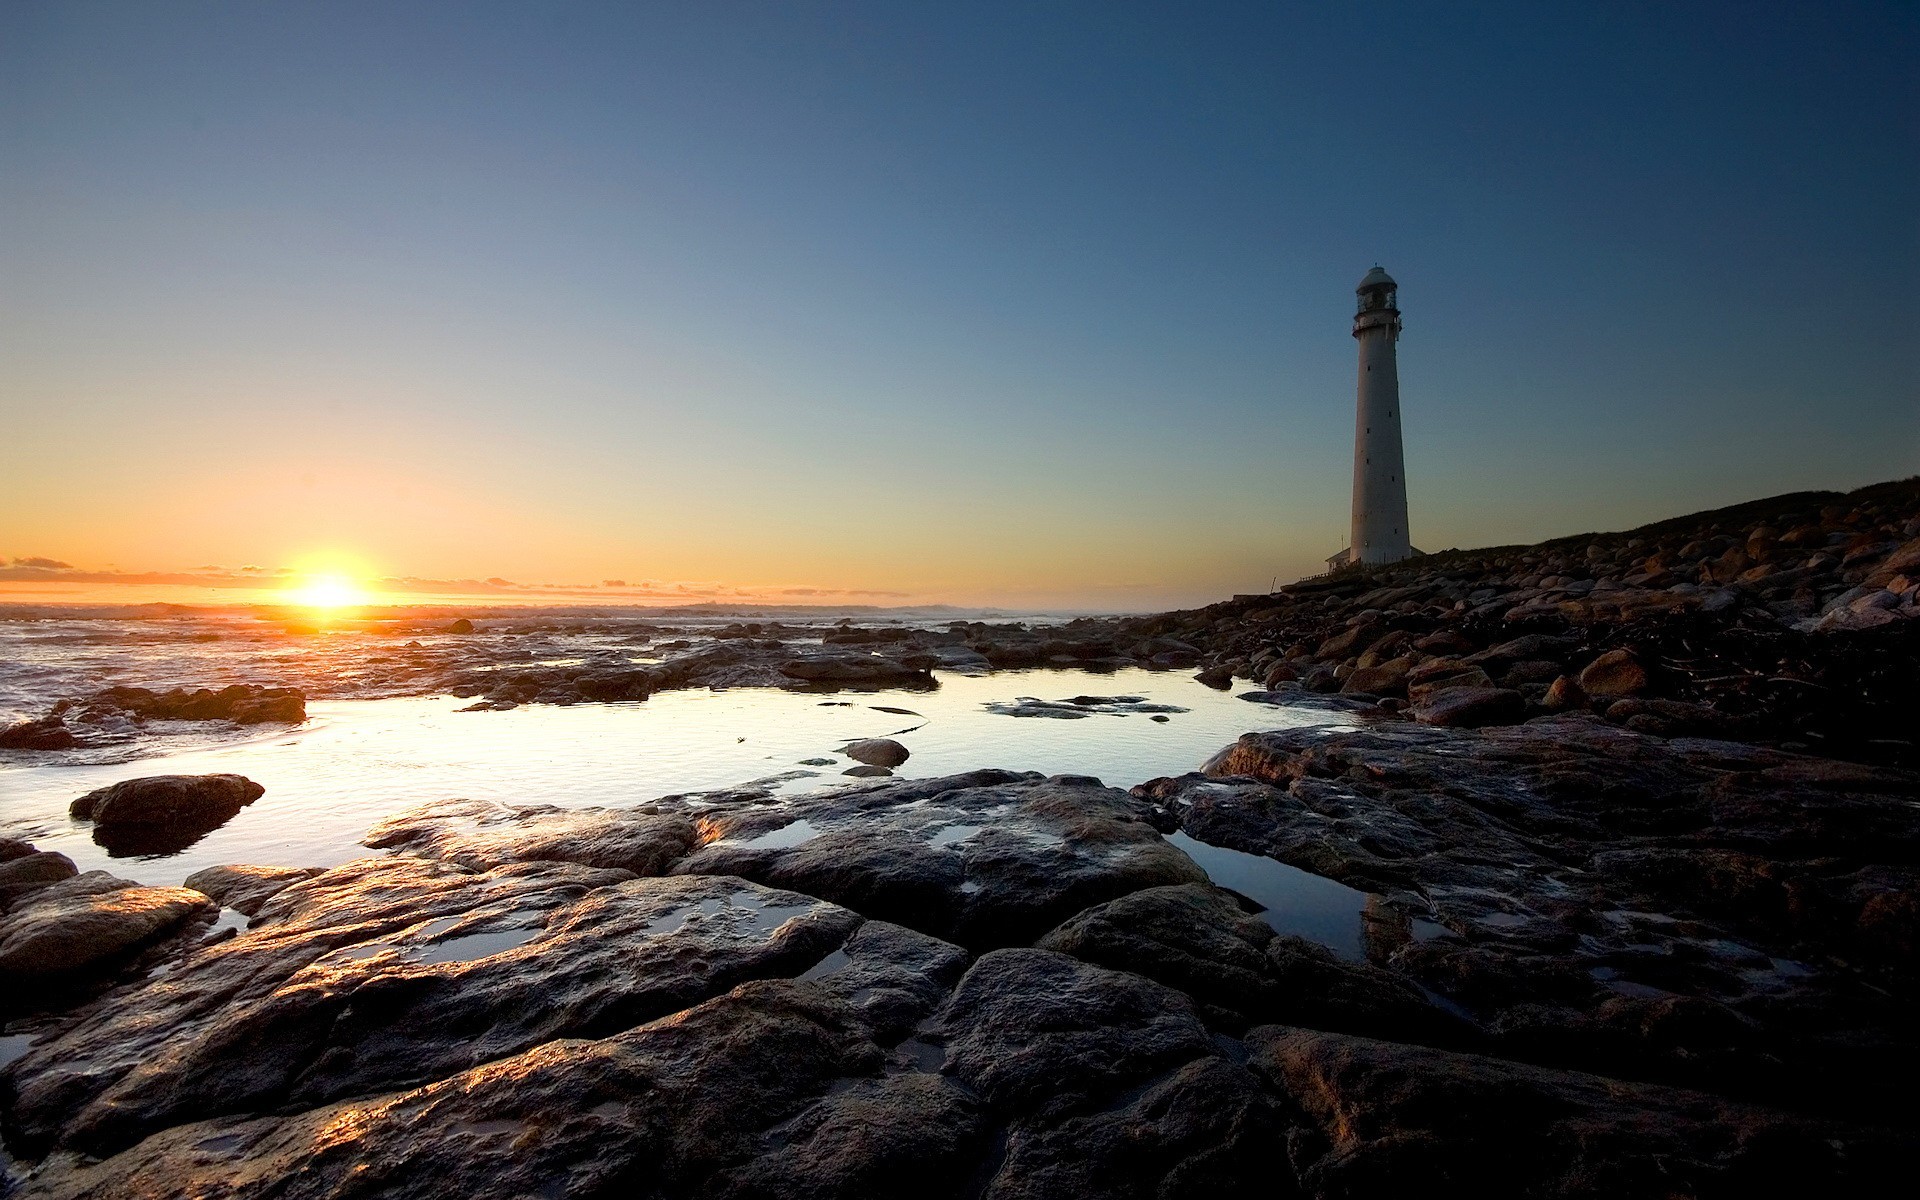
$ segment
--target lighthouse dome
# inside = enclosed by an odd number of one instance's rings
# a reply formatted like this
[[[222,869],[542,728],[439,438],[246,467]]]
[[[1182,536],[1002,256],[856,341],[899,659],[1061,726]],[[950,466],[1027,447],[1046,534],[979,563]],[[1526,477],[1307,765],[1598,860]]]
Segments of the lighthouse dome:
[[[1381,267],[1375,266],[1365,275],[1356,288],[1356,292],[1363,292],[1379,288],[1396,288],[1397,284]]]

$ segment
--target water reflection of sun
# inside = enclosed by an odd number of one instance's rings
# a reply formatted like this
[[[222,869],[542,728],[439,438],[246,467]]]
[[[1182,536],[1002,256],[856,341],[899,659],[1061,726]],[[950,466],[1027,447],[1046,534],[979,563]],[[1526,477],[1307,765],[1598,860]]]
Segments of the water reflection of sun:
[[[321,574],[306,577],[287,594],[291,603],[310,608],[329,610],[367,605],[371,598],[367,591],[349,576],[338,574]]]

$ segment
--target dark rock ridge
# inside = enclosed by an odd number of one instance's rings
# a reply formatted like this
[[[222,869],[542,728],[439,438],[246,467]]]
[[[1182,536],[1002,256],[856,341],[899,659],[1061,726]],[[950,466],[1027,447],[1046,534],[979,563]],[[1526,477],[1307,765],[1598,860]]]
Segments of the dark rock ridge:
[[[253,918],[233,936],[200,941],[184,916],[161,968],[34,1027],[34,1043],[0,1077],[0,1125],[36,1196],[408,1197],[1363,1196],[1442,1185],[1488,1195],[1873,1193],[1920,1150],[1905,1111],[1879,1087],[1849,1098],[1863,1062],[1903,1074],[1912,941],[1899,945],[1915,800],[1913,776],[1723,743],[1661,741],[1581,717],[1513,728],[1398,726],[1250,736],[1200,774],[1123,793],[1088,779],[988,771],[932,780],[893,780],[784,800],[753,789],[663,798],[635,809],[576,810],[454,801],[402,813],[368,836],[395,853],[324,870],[214,867],[174,890],[71,878],[38,885],[0,919],[0,952],[59,928],[58,903],[132,891],[208,919],[215,897]],[[1155,824],[1334,875],[1369,891],[1369,962],[1276,931],[1155,832]],[[38,861],[30,846],[0,842],[0,867]],[[1841,1081],[1808,1079],[1822,1055]]]
[[[1174,639],[1202,651],[1209,683],[1245,678],[1269,689],[1345,693],[1441,726],[1510,724],[1544,712],[1586,710],[1634,730],[1668,736],[1740,737],[1836,757],[1920,765],[1914,684],[1920,670],[1920,478],[1848,493],[1799,493],[1671,520],[1622,533],[1583,535],[1529,546],[1440,553],[1380,567],[1356,567],[1202,609],[1122,622],[1123,636]]]

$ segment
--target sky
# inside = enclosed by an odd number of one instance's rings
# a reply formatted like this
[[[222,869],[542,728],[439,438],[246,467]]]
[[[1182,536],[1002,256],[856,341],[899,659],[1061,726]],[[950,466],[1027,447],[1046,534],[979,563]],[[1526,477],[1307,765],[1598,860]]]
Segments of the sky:
[[[1920,472],[1920,9],[1910,4],[1011,4],[151,3],[0,6],[0,597],[220,595],[325,571],[398,582],[381,590],[1142,610],[1205,602],[1309,573],[1347,541],[1354,387],[1353,286],[1377,262],[1400,281],[1400,370],[1413,543],[1428,551],[1612,529],[1794,489],[1850,487]]]

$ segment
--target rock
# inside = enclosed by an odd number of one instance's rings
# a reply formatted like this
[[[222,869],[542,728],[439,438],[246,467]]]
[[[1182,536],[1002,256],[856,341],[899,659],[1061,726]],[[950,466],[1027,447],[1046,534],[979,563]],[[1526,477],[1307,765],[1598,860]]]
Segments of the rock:
[[[1896,1013],[1920,999],[1903,913],[1920,899],[1920,880],[1908,866],[1920,852],[1920,775],[1814,759],[1712,739],[1646,737],[1581,713],[1474,731],[1387,723],[1352,732],[1309,728],[1247,735],[1208,764],[1207,775],[1154,781],[1134,790],[1199,841],[1273,858],[1377,895],[1367,934],[1373,959],[1474,1016],[1504,1056],[1840,1112],[1856,1104],[1885,1063],[1920,1053]],[[1834,999],[1887,989],[1886,1003]],[[1838,938],[1851,948],[1846,962],[1827,959]],[[1387,917],[1397,911],[1408,924],[1395,934]]]
[[[322,869],[241,865],[222,865],[202,869],[184,879],[185,887],[201,892],[226,908],[234,909],[249,917],[256,915],[265,902],[290,885],[322,873]]]
[[[1194,676],[1195,680],[1208,687],[1218,690],[1229,690],[1232,685],[1234,672],[1231,664],[1219,664],[1205,669]]]
[[[462,617],[454,620],[444,627],[442,631],[449,634],[470,634],[475,631],[475,627],[470,619]]]
[[[0,912],[4,911],[20,896],[64,879],[72,878],[78,873],[74,863],[66,855],[55,852],[38,852],[28,847],[28,853],[0,860]]]
[[[855,778],[877,778],[890,777],[895,773],[890,769],[886,767],[868,764],[855,766],[842,771],[842,775]]]
[[[1443,660],[1423,663],[1409,670],[1406,676],[1407,696],[1416,704],[1439,692],[1455,688],[1470,688],[1485,689],[1494,687],[1492,679],[1481,669],[1456,660]]]
[[[1562,675],[1554,679],[1542,700],[1542,706],[1551,711],[1561,711],[1585,708],[1588,698],[1576,680],[1570,676]]]
[[[37,719],[18,722],[0,730],[0,749],[52,750],[69,749],[80,743],[58,715],[50,715]]]
[[[198,915],[210,920],[215,908],[202,893],[182,888],[140,886],[96,870],[42,886],[15,900],[0,927],[0,979],[13,989],[46,986],[107,968]]]
[[[910,751],[899,742],[886,738],[876,738],[852,742],[840,750],[844,755],[866,765],[887,768],[895,768],[906,762],[910,756]]]
[[[659,805],[628,809],[571,809],[552,806],[510,806],[491,801],[453,800],[428,803],[376,823],[363,841],[363,845],[444,859],[478,871],[524,862],[568,862],[587,867],[624,870],[639,875],[662,875],[693,846],[697,835],[690,814]]]
[[[178,720],[229,720],[239,724],[283,722],[296,723],[305,720],[304,694],[296,689],[233,684],[220,690],[200,689],[190,692],[180,688],[163,693],[140,687],[113,687],[95,694],[91,701],[92,706],[116,709],[143,719]]]
[[[175,853],[219,827],[264,793],[264,786],[234,773],[197,776],[177,775],[143,777],[120,782],[79,797],[70,805],[70,816],[95,822],[94,840],[116,856]]]
[[[1422,1042],[1459,1043],[1471,1033],[1470,1027],[1431,1004],[1407,980],[1366,964],[1342,961],[1327,949],[1297,937],[1281,936],[1264,921],[1242,911],[1229,894],[1207,884],[1146,889],[1079,913],[1041,939],[1037,945],[1115,970],[1130,971],[1177,989],[1196,1001],[1207,1021],[1235,1032],[1254,1024],[1280,1022]]]
[[[946,1071],[996,1108],[1022,1114],[1079,1100],[1110,1096],[1180,1064],[1219,1054],[1189,1000],[1180,993],[1136,975],[1103,969],[1051,951],[1019,947],[987,953],[973,964],[936,1020],[946,1043]]]
[[[1373,666],[1357,668],[1345,681],[1341,691],[1348,693],[1358,692],[1382,696],[1404,695],[1409,672],[1413,666],[1412,659],[1400,657]]]
[[[995,1200],[1050,1200],[1055,1197],[1091,1196],[1154,1200],[1160,1197],[1258,1197],[1293,1195],[1291,1168],[1277,1151],[1287,1144],[1288,1121],[1282,1109],[1247,1070],[1219,1058],[1191,1061],[1133,1094],[1124,1094],[1116,1107],[1053,1121],[1018,1120],[1008,1140],[1006,1160],[995,1174],[987,1195]]]
[[[56,1144],[109,1154],[169,1125],[210,1116],[322,1105],[339,1098],[422,1083],[562,1038],[606,1036],[698,1003],[748,979],[799,973],[847,943],[861,918],[828,903],[723,877],[632,878],[625,873],[554,863],[517,864],[486,872],[405,856],[347,864],[287,888],[263,906],[249,930],[196,953],[162,981],[121,997],[33,1048],[12,1067],[19,1144],[34,1150]],[[180,889],[140,889],[182,893],[211,908],[201,894]]]
[[[1412,711],[1416,719],[1425,724],[1465,728],[1516,723],[1526,717],[1526,700],[1519,692],[1502,688],[1478,687],[1454,687],[1430,693],[1415,704]]]
[[[1597,699],[1614,699],[1636,695],[1645,690],[1649,682],[1648,673],[1630,651],[1617,649],[1602,654],[1580,672],[1578,682],[1584,693]]]
[[[672,868],[676,873],[732,875],[817,896],[865,914],[979,950],[1029,942],[1078,910],[1148,886],[1205,881],[1204,871],[1163,839],[1146,818],[1149,806],[1083,777],[984,771],[944,778],[889,781],[785,799],[769,810],[713,808],[702,817],[714,837]]]
[[[11,861],[15,859],[24,857],[38,852],[32,844],[20,839],[0,835],[0,863]]]
[[[1300,678],[1299,670],[1291,663],[1287,662],[1279,662],[1272,665],[1267,671],[1263,679],[1263,685],[1267,690],[1272,690],[1282,683],[1296,681]]]
[[[1903,1136],[1863,1133],[1685,1091],[1527,1066],[1471,1055],[1298,1029],[1266,1027],[1248,1035],[1252,1071],[1292,1098],[1318,1129],[1318,1136],[1292,1142],[1305,1192],[1318,1196],[1391,1195],[1444,1179],[1463,1192],[1478,1195],[1681,1195],[1875,1192],[1912,1150]]]
[[[149,776],[126,780],[85,794],[70,804],[70,816],[100,824],[214,825],[223,822],[264,793],[264,787],[238,774]]]
[[[836,654],[789,660],[777,668],[781,674],[793,680],[816,684],[879,687],[932,685],[931,669],[938,660],[931,655],[913,654],[896,659],[874,654]]]

